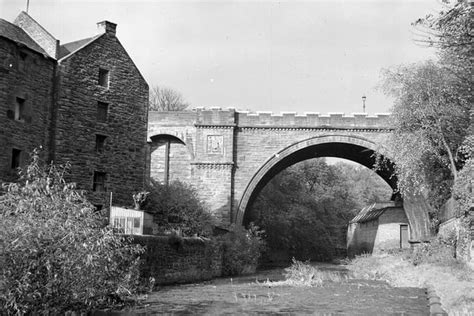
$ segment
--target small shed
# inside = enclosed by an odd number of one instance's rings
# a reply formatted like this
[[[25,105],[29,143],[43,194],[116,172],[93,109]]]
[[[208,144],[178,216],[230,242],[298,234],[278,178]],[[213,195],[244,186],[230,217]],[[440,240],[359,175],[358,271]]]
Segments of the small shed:
[[[349,222],[347,234],[347,252],[350,257],[362,253],[379,253],[391,249],[409,248],[409,225],[407,217],[402,205],[394,202],[387,202],[385,203],[375,203],[369,206],[365,207]]]
[[[153,231],[153,215],[149,213],[139,210],[129,209],[118,207],[112,206],[110,213],[110,224],[115,228],[119,229],[121,233],[133,235],[151,235]]]

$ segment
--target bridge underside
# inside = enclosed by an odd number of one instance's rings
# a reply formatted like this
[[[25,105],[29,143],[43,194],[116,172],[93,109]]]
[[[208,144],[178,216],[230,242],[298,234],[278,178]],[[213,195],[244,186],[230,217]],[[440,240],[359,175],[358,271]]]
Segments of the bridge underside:
[[[246,204],[242,221],[243,225],[247,224],[247,209],[249,209],[260,192],[273,177],[283,170],[299,162],[310,159],[316,158],[329,157],[346,159],[360,164],[370,169],[373,169],[377,158],[374,150],[359,145],[337,142],[329,142],[303,148],[281,159],[263,175],[261,179],[257,184],[251,194],[247,204]],[[395,193],[397,186],[396,185],[397,181],[393,171],[393,164],[389,161],[384,166],[375,171],[392,189]],[[391,198],[396,198],[394,193]]]

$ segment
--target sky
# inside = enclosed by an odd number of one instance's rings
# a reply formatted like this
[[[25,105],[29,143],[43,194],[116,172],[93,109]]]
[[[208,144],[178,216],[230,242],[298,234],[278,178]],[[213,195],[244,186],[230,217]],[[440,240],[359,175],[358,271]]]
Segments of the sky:
[[[96,35],[96,22],[107,20],[117,23],[117,36],[151,87],[156,85],[168,87],[180,92],[191,107],[233,107],[243,110],[281,112],[362,113],[362,95],[366,96],[366,112],[370,114],[390,112],[393,101],[375,88],[379,82],[381,69],[435,58],[435,51],[415,43],[412,22],[430,13],[435,13],[439,7],[438,0],[364,0],[288,1],[190,1],[128,0],[29,0],[29,14],[63,44]],[[0,17],[12,22],[21,10],[26,10],[27,0],[0,0]]]

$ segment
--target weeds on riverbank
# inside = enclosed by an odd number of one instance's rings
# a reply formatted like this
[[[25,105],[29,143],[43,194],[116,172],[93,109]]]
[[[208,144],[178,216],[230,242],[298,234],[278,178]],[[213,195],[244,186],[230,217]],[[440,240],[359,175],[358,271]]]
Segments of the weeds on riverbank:
[[[375,255],[367,255],[359,256],[349,262],[347,267],[351,272],[351,277],[368,279],[373,280],[383,280],[396,287],[418,287],[423,288],[428,286],[432,286],[440,298],[444,309],[451,315],[471,315],[474,310],[474,279],[471,268],[458,261],[446,258],[442,260],[433,260],[434,256],[429,255],[429,258],[420,258],[420,252],[412,254],[405,252],[406,253]]]
[[[285,269],[285,280],[281,281],[270,281],[268,280],[260,284],[267,286],[297,286],[320,287],[329,282],[342,282],[348,279],[346,276],[342,276],[340,273],[328,271],[323,271],[312,265],[308,262],[302,262],[297,260],[293,258],[291,266]]]

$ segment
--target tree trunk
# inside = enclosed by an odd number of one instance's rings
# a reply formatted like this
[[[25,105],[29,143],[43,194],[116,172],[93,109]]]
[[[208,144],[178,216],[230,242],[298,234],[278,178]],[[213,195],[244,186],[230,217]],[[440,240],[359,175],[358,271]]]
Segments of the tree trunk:
[[[455,164],[453,155],[445,139],[443,134],[440,135],[443,145],[447,151],[450,162],[450,168],[454,178],[454,181],[458,180],[457,179],[457,172]]]

